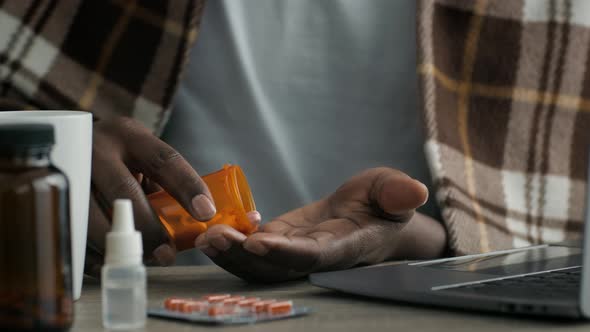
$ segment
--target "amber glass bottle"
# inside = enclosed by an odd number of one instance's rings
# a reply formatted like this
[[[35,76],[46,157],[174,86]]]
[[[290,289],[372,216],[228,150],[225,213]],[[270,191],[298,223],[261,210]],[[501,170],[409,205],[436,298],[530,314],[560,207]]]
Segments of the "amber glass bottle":
[[[68,194],[68,184],[65,175],[51,164],[49,154],[54,143],[54,134],[52,125],[38,124],[24,124],[20,125],[0,125],[0,329],[60,331],[69,329],[72,323],[73,316]]]

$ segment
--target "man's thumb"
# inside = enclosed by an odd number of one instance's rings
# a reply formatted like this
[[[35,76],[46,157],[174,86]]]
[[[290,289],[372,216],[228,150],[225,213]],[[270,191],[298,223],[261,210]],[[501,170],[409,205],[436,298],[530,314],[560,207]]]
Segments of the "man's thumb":
[[[428,189],[424,184],[400,172],[391,169],[383,173],[374,184],[372,199],[386,215],[398,216],[402,216],[412,212],[417,208],[425,204],[428,199]]]

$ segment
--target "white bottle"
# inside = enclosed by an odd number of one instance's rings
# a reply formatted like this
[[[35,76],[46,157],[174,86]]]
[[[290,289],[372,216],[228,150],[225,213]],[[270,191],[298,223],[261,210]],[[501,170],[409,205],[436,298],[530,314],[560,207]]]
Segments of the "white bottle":
[[[133,329],[145,326],[147,305],[146,284],[146,272],[142,260],[143,251],[141,233],[135,230],[133,216],[132,205],[130,200],[119,199],[114,202],[112,230],[107,234],[105,263],[102,269],[102,314],[104,327],[111,329]]]

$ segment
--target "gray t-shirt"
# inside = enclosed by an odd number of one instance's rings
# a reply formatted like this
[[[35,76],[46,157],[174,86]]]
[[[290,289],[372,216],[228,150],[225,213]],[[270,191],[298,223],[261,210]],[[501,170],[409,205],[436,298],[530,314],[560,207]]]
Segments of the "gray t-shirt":
[[[415,0],[321,0],[253,0],[243,1],[215,0],[207,3],[198,41],[191,54],[187,71],[175,101],[174,110],[163,137],[173,146],[203,175],[218,169],[225,163],[235,163],[242,167],[250,183],[257,206],[265,220],[320,198],[334,190],[351,176],[369,167],[388,166],[400,169],[432,187],[423,151],[423,134],[417,102],[417,89],[415,31]],[[432,200],[422,211],[430,215],[437,214]]]

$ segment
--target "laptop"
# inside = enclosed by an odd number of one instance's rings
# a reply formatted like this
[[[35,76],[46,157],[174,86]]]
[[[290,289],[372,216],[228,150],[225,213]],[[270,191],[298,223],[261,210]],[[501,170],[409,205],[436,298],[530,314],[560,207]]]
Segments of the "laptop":
[[[515,314],[539,315],[578,319],[590,319],[590,186],[588,186],[584,236],[582,243],[543,245],[458,257],[371,267],[358,268],[342,271],[315,273],[310,276],[310,281],[314,285],[347,293],[401,302]]]

